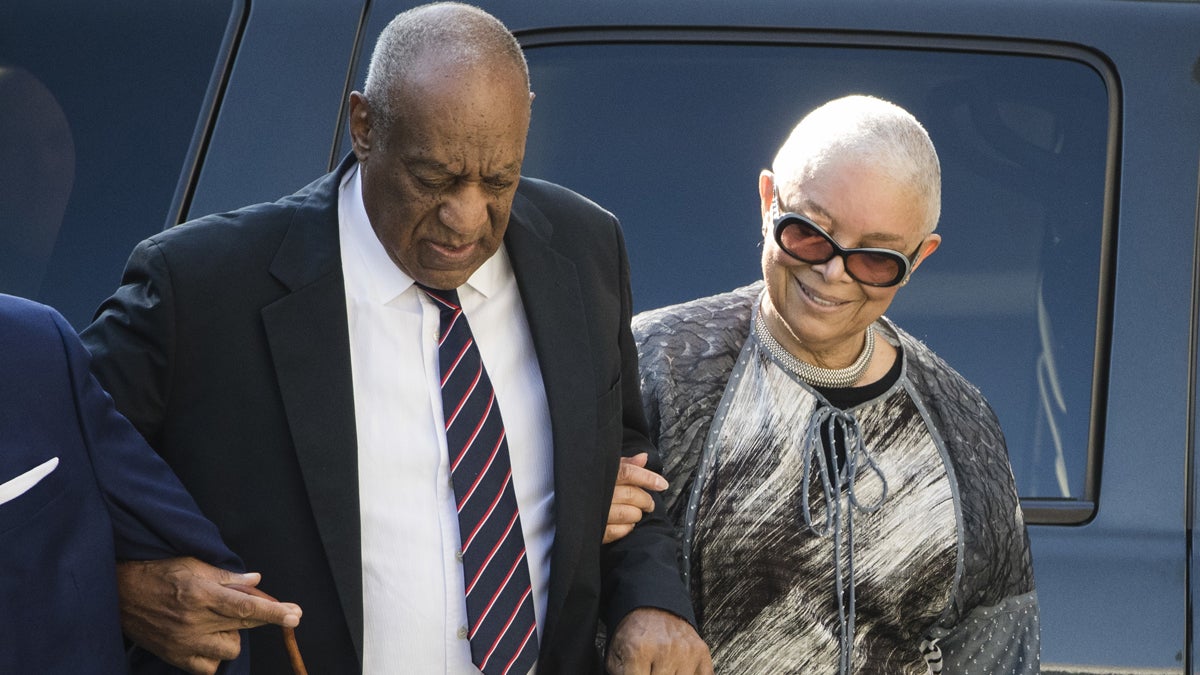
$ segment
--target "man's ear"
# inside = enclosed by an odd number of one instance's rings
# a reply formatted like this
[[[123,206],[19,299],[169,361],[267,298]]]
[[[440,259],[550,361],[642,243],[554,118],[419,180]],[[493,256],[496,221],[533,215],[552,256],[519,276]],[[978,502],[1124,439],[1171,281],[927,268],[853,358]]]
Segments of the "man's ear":
[[[360,163],[366,162],[371,150],[372,117],[370,107],[365,97],[362,93],[355,91],[349,95],[349,117],[348,122],[353,151]]]

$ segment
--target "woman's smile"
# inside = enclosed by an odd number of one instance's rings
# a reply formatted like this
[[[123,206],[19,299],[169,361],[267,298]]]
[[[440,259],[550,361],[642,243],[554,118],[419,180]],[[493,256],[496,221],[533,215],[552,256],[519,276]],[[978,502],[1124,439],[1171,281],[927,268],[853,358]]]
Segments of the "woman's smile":
[[[836,309],[848,304],[848,301],[840,300],[823,295],[818,292],[798,279],[796,279],[796,284],[803,296],[813,305],[821,309]]]

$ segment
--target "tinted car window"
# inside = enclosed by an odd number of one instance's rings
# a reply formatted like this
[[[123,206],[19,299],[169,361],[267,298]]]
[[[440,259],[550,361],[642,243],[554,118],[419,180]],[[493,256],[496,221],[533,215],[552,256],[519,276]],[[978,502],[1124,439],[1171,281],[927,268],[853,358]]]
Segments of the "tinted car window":
[[[0,5],[0,292],[35,298],[58,308],[78,329],[87,324],[97,304],[113,290],[130,249],[139,240],[173,223],[172,199],[186,162],[211,78],[234,3],[230,1],[150,3],[127,0],[98,3],[49,0],[36,4]],[[104,20],[92,20],[89,13],[104,14]]]
[[[623,221],[630,253],[637,309],[648,309],[726,290],[759,279],[760,230],[756,179],[799,116],[823,101],[854,92],[887,98],[910,110],[926,125],[938,149],[943,169],[942,247],[900,292],[888,315],[932,347],[984,391],[1002,420],[1022,496],[1067,500],[1088,500],[1094,376],[1101,311],[1110,102],[1107,83],[1095,66],[1069,58],[1024,54],[828,45],[708,43],[526,44],[536,98],[524,173],[569,185],[615,212]]]

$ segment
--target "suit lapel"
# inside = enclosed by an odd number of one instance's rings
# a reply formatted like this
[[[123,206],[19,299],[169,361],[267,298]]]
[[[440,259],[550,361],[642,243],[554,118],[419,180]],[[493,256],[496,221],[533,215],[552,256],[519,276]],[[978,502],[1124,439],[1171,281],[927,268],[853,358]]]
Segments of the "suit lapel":
[[[577,486],[594,479],[591,459],[595,457],[593,435],[588,432],[596,428],[594,393],[596,389],[589,355],[592,351],[582,310],[582,297],[575,265],[549,245],[552,227],[541,211],[518,192],[505,239],[538,358],[551,418],[554,451],[556,527],[542,649],[550,644],[580,555],[583,533],[596,529],[588,526],[587,515],[596,511],[597,505],[586,502]]]
[[[353,164],[350,157],[336,170],[300,193],[304,198],[271,267],[271,273],[290,290],[289,294],[261,310],[291,434],[322,544],[332,570],[344,613],[361,664],[363,623],[359,505],[356,433],[345,294],[338,239],[337,192],[341,176]]]

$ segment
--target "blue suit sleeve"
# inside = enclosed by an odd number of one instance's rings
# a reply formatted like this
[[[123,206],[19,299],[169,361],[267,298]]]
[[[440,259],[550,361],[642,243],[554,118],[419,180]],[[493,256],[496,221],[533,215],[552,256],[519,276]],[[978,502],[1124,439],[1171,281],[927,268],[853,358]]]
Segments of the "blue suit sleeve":
[[[134,427],[116,411],[110,398],[91,374],[89,366],[90,357],[73,330],[59,314],[53,313],[63,343],[76,404],[77,421],[86,443],[96,481],[111,517],[117,558],[125,560],[149,560],[180,556],[192,556],[213,565],[237,571],[243,570],[241,561],[225,546],[216,527],[207,519],[168,466],[147,444]]]

